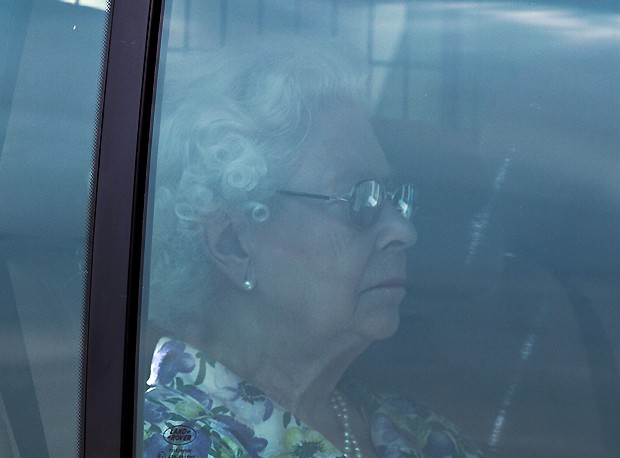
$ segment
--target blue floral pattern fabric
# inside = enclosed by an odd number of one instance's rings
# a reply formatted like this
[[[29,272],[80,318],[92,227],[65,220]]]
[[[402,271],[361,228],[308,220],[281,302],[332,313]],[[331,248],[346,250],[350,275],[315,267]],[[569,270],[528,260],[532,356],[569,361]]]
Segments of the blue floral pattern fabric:
[[[235,375],[218,362],[210,359],[203,353],[181,342],[163,338],[158,344],[153,358],[144,407],[144,431],[143,458],[202,458],[211,457],[234,458],[259,457],[282,458],[335,458],[343,456],[342,452],[318,432],[275,403],[260,390]],[[378,456],[382,457],[469,458],[481,456],[480,452],[472,443],[461,437],[453,425],[421,404],[398,397],[376,395],[356,385],[344,391],[363,407],[371,420],[371,437]]]

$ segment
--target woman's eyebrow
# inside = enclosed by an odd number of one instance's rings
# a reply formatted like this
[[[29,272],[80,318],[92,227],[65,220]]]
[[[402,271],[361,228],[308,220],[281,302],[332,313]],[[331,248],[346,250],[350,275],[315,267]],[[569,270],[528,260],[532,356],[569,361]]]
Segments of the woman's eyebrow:
[[[384,171],[376,171],[369,174],[361,178],[358,182],[364,180],[375,180],[385,184],[396,179],[398,174],[396,170],[393,166],[389,165]]]
[[[349,170],[343,173],[336,173],[326,179],[316,183],[311,190],[302,190],[308,192],[335,195],[343,194],[349,192],[353,186],[362,181],[369,180],[376,180],[385,184],[388,184],[396,179],[399,175],[395,167],[388,165],[384,171],[378,173],[374,172],[366,173],[361,173],[358,171]]]

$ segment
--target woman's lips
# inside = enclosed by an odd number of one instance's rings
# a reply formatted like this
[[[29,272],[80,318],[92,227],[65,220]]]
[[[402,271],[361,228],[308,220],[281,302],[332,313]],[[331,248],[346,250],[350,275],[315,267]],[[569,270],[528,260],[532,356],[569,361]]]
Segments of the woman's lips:
[[[393,279],[388,279],[370,287],[363,290],[363,292],[370,291],[370,290],[387,288],[388,289],[395,288],[406,289],[406,280],[401,278],[391,278]]]

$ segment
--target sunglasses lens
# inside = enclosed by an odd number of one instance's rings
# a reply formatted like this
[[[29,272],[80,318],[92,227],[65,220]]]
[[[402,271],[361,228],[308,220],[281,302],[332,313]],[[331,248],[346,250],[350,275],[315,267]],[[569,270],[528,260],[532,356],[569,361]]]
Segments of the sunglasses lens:
[[[384,195],[384,191],[381,184],[373,180],[369,180],[358,184],[354,189],[351,197],[350,208],[350,216],[353,221],[361,226],[368,226],[372,224],[378,219]]]
[[[372,180],[359,183],[353,190],[349,207],[351,220],[357,224],[364,227],[374,224],[380,216],[382,206],[386,193],[383,186],[379,182]],[[387,193],[400,215],[406,219],[411,220],[415,212],[415,207],[416,193],[412,184],[405,184],[397,188],[394,194]]]
[[[394,204],[396,208],[399,212],[405,219],[411,220],[413,216],[415,210],[414,203],[415,205],[416,193],[414,187],[410,184],[406,184],[399,187],[394,193],[392,199]]]

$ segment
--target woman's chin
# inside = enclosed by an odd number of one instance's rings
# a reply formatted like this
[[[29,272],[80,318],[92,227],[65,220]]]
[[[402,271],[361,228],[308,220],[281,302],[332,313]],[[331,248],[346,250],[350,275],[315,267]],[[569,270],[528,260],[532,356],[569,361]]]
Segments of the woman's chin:
[[[360,333],[372,340],[379,340],[388,338],[394,335],[398,329],[400,322],[399,308],[397,304],[396,306],[388,306],[374,309],[365,315],[363,322],[359,325]]]
[[[383,326],[376,328],[375,339],[376,340],[386,339],[393,336],[397,331],[399,327],[400,322],[400,318],[399,314],[395,314],[397,316],[388,323],[385,323]]]
[[[405,295],[405,290],[402,288],[378,288],[362,294],[358,305],[359,327],[363,334],[374,340],[378,340],[388,338],[394,335],[398,329],[400,322],[400,305]]]

